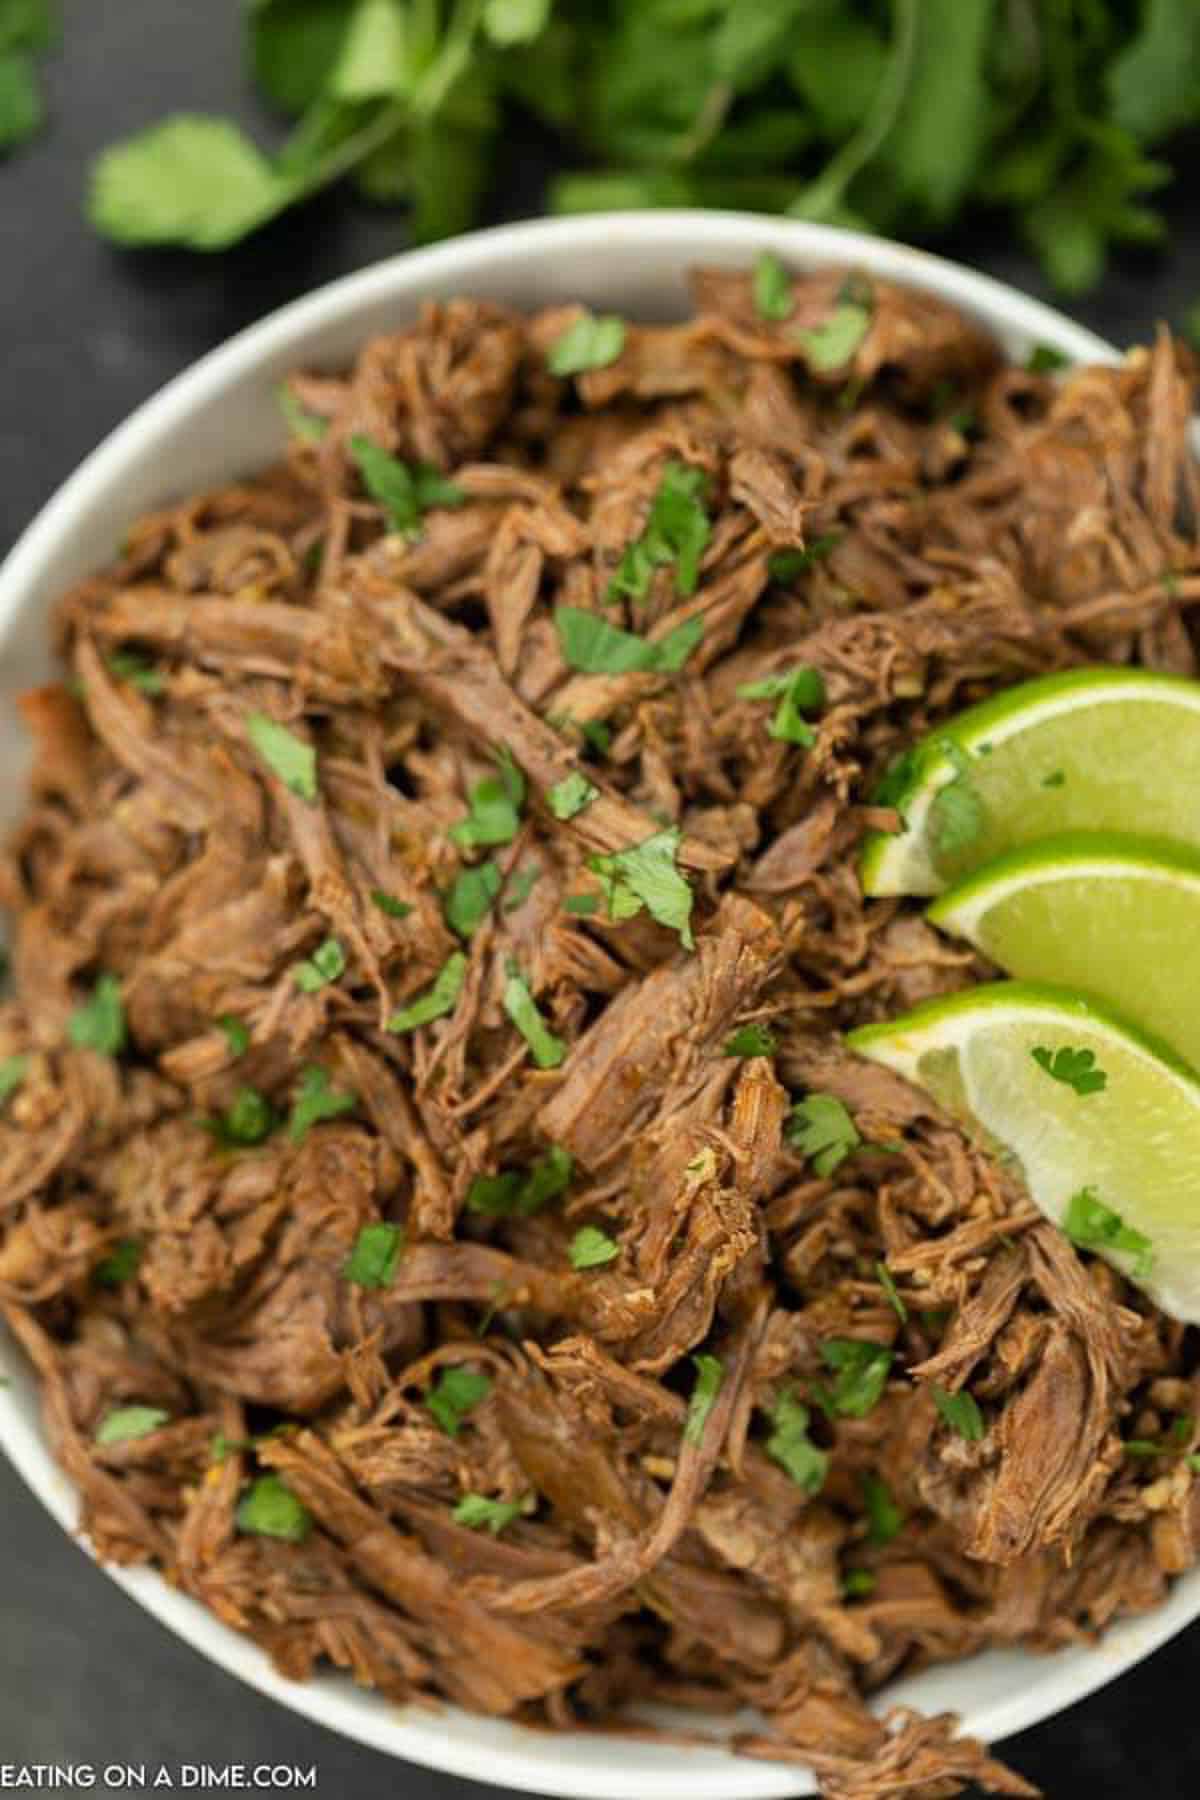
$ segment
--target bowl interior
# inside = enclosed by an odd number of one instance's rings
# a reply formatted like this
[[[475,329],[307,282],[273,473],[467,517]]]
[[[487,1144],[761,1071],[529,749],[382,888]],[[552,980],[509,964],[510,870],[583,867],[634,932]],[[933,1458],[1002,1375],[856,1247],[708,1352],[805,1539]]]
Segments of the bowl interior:
[[[364,338],[406,321],[425,298],[467,293],[530,308],[574,298],[633,318],[671,318],[687,311],[686,271],[697,262],[742,266],[768,248],[798,268],[838,262],[936,293],[971,313],[1018,358],[1040,341],[1075,359],[1113,360],[1110,346],[1052,310],[984,277],[912,249],[852,233],[748,215],[670,212],[603,216],[507,227],[393,259],[300,300],[205,358],[137,412],[88,459],[43,510],[0,570],[0,684],[6,697],[49,674],[48,609],[66,585],[110,558],[125,528],[143,512],[269,461],[284,443],[273,389],[290,368],[344,365]],[[558,1737],[460,1713],[398,1709],[336,1675],[297,1685],[278,1676],[263,1653],[147,1570],[113,1570],[113,1579],[179,1636],[233,1674],[310,1718],[396,1756],[490,1783],[563,1796],[639,1795],[645,1800],[756,1800],[814,1791],[804,1771],[734,1758],[719,1747],[681,1747],[606,1734]],[[1034,1660],[1021,1652],[994,1652],[893,1684],[882,1701],[962,1714],[964,1730],[993,1741],[1062,1709],[1139,1660],[1200,1613],[1200,1570],[1178,1581],[1165,1607],[1145,1619],[1120,1623],[1098,1646]],[[50,1456],[40,1429],[34,1382],[10,1338],[0,1332],[0,1445],[64,1529],[74,1530],[78,1506],[73,1488]],[[0,827],[8,828],[22,805],[28,755],[14,707],[0,706]]]

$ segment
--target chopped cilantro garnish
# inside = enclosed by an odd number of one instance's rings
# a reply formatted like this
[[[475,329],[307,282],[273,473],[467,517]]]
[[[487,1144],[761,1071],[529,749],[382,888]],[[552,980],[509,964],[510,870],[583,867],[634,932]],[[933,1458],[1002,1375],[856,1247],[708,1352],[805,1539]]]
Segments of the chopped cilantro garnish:
[[[1126,1225],[1120,1215],[1101,1201],[1092,1187],[1083,1187],[1071,1196],[1061,1225],[1068,1237],[1079,1247],[1097,1250],[1103,1249],[1127,1253],[1135,1258],[1134,1274],[1144,1278],[1150,1271],[1153,1261],[1153,1249],[1150,1239],[1140,1232]]]
[[[137,1270],[143,1251],[142,1244],[133,1240],[125,1240],[116,1244],[107,1257],[97,1264],[91,1278],[98,1284],[105,1287],[117,1287],[132,1276]]]
[[[108,656],[106,660],[109,671],[118,679],[126,682],[148,697],[155,697],[164,693],[165,681],[161,672],[145,658],[134,652],[118,651]]]
[[[556,818],[563,821],[570,820],[587,807],[597,796],[598,790],[580,771],[576,770],[567,775],[564,779],[548,790],[546,798],[551,810]]]
[[[308,411],[287,384],[281,384],[276,391],[278,406],[291,435],[301,441],[315,444],[323,440],[328,431],[328,421]]]
[[[792,280],[785,267],[776,256],[769,252],[764,252],[759,255],[754,266],[752,282],[755,307],[760,318],[776,322],[788,318],[793,311],[794,303]]]
[[[256,712],[248,715],[246,721],[247,736],[260,759],[290,792],[311,803],[318,799],[317,760],[314,748],[266,714]]]
[[[1094,1052],[1089,1049],[1064,1046],[1054,1049],[1044,1046],[1037,1046],[1030,1051],[1033,1059],[1052,1078],[1070,1087],[1081,1096],[1103,1091],[1107,1084],[1107,1073],[1096,1065]]]
[[[235,1518],[238,1529],[246,1534],[260,1535],[295,1543],[304,1542],[313,1527],[312,1515],[279,1475],[271,1473],[258,1477],[251,1485],[238,1505]]]
[[[241,1086],[228,1107],[213,1123],[212,1128],[220,1141],[229,1146],[251,1146],[259,1144],[271,1134],[278,1122],[270,1100],[251,1086]]]
[[[595,315],[585,312],[568,326],[550,348],[546,360],[548,370],[556,376],[565,377],[609,366],[619,358],[625,345],[626,330],[623,320],[615,315]]]
[[[576,607],[565,605],[555,609],[554,621],[563,657],[569,666],[584,673],[617,674],[636,672],[678,673],[703,637],[705,620],[699,615],[685,621],[656,643],[613,625],[599,615]]]
[[[26,1077],[31,1059],[27,1054],[15,1054],[0,1060],[0,1108],[20,1088]]]
[[[348,447],[369,494],[386,511],[391,529],[409,538],[419,537],[424,512],[433,506],[456,507],[465,503],[466,496],[462,488],[448,479],[433,465],[423,462],[410,465],[384,451],[363,435],[350,437]]]
[[[396,898],[383,890],[377,888],[371,890],[370,897],[376,908],[389,917],[395,919],[404,919],[414,911],[412,905]]]
[[[516,836],[520,826],[520,811],[525,795],[525,782],[522,772],[505,749],[498,757],[499,768],[496,776],[486,777],[471,790],[468,815],[449,830],[450,839],[461,848],[471,849],[506,844]]]
[[[816,710],[825,703],[825,688],[823,678],[815,668],[802,665],[793,669],[740,685],[736,691],[738,699],[778,698],[779,703],[768,730],[773,738],[810,748],[816,741],[815,732],[802,715],[806,711]]]
[[[393,1282],[399,1258],[405,1248],[405,1233],[402,1227],[385,1222],[374,1222],[363,1227],[359,1232],[350,1255],[343,1266],[344,1279],[366,1288],[386,1288]]]
[[[542,1017],[526,981],[514,964],[509,963],[503,997],[504,1010],[525,1040],[538,1067],[544,1069],[559,1067],[567,1053],[567,1044],[550,1030]]]
[[[467,1367],[457,1366],[443,1369],[436,1383],[425,1396],[425,1404],[443,1431],[450,1437],[456,1437],[465,1418],[491,1392],[492,1382],[486,1375]]]
[[[600,897],[592,893],[580,893],[566,896],[563,901],[563,910],[569,914],[580,916],[590,916],[599,910],[600,902]]]
[[[486,917],[501,888],[502,880],[500,868],[492,858],[485,863],[461,870],[445,900],[444,909],[446,921],[454,931],[464,938],[470,937]]]
[[[588,857],[588,866],[602,879],[610,919],[621,920],[635,916],[644,905],[656,921],[678,932],[685,948],[695,947],[690,921],[693,902],[692,888],[676,866],[676,855],[681,838],[679,827],[670,827],[624,851]]]
[[[294,1101],[288,1125],[289,1137],[296,1142],[302,1141],[313,1124],[342,1115],[353,1110],[359,1103],[354,1093],[336,1091],[331,1087],[325,1070],[312,1064],[302,1071],[298,1092]]]
[[[250,1044],[250,1031],[243,1021],[233,1014],[223,1014],[216,1019],[215,1024],[225,1036],[230,1054],[234,1059],[239,1059],[246,1054]]]
[[[774,583],[785,584],[794,581],[799,575],[829,555],[842,540],[844,533],[840,530],[833,530],[819,536],[801,548],[788,549],[772,553],[768,559],[768,573]]]
[[[902,1325],[907,1322],[908,1314],[907,1308],[897,1289],[892,1276],[886,1264],[882,1261],[875,1261],[875,1272],[889,1302]]]
[[[170,1414],[163,1409],[142,1405],[131,1405],[108,1411],[95,1433],[95,1444],[104,1447],[137,1440],[149,1435],[169,1422]]]
[[[695,1354],[691,1359],[697,1371],[697,1376],[689,1402],[683,1437],[687,1443],[696,1444],[701,1440],[706,1423],[725,1380],[725,1370],[721,1360],[709,1353]]]
[[[1031,348],[1026,361],[1026,367],[1029,372],[1038,373],[1050,373],[1069,367],[1071,360],[1066,354],[1054,347],[1044,343],[1037,343]]]
[[[347,964],[345,952],[338,939],[329,937],[316,949],[311,957],[295,966],[294,977],[296,984],[303,992],[312,993],[338,980],[345,971]]]
[[[853,1568],[847,1570],[843,1578],[842,1589],[844,1596],[848,1599],[867,1597],[873,1593],[877,1585],[877,1576],[875,1572],[864,1568]]]
[[[868,1542],[875,1546],[883,1546],[896,1537],[904,1526],[904,1516],[885,1481],[869,1471],[862,1476],[863,1501],[869,1523]]]
[[[465,1206],[467,1211],[485,1216],[497,1217],[510,1216],[516,1212],[516,1201],[521,1185],[521,1175],[515,1171],[507,1171],[495,1174],[474,1176],[466,1195]]]
[[[965,1390],[951,1393],[936,1385],[931,1385],[931,1392],[937,1410],[946,1423],[965,1440],[972,1442],[982,1441],[986,1433],[985,1423],[977,1403],[972,1395]]]
[[[210,1458],[213,1463],[222,1464],[231,1454],[252,1452],[255,1448],[254,1439],[232,1439],[218,1431],[213,1437],[210,1446]]]
[[[454,952],[443,965],[430,989],[393,1014],[386,1025],[390,1033],[401,1034],[429,1023],[454,1011],[466,977],[467,959],[463,952]]]
[[[767,1454],[782,1467],[796,1485],[812,1495],[820,1492],[826,1479],[830,1459],[829,1454],[813,1443],[809,1435],[810,1411],[790,1390],[785,1390],[779,1397],[770,1415],[774,1429],[766,1444]]]
[[[862,1139],[845,1105],[832,1094],[813,1093],[794,1105],[784,1131],[789,1143],[812,1162],[815,1173],[823,1177],[831,1175],[851,1152],[861,1145]]]
[[[581,1271],[605,1265],[617,1258],[620,1253],[620,1246],[600,1228],[587,1224],[577,1231],[569,1247],[569,1260],[574,1268]]]
[[[675,591],[684,596],[694,593],[698,584],[700,563],[711,533],[711,523],[702,501],[708,482],[704,472],[676,459],[667,461],[642,534],[627,546],[608,587],[608,598],[627,597],[636,601],[647,597],[655,568],[675,565]]]
[[[120,981],[115,975],[104,973],[97,979],[91,999],[72,1013],[68,1026],[69,1041],[77,1048],[88,1048],[113,1057],[121,1053],[126,1043],[126,1026],[122,1002]]]
[[[777,1040],[768,1027],[761,1023],[754,1022],[737,1029],[723,1044],[724,1056],[744,1058],[767,1056],[773,1056],[777,1049]]]
[[[832,1388],[823,1386],[816,1392],[821,1404],[831,1415],[863,1418],[874,1408],[883,1394],[893,1360],[893,1352],[884,1346],[871,1342],[849,1339],[833,1338],[820,1344],[821,1357],[834,1376]]]
[[[467,1210],[487,1216],[530,1216],[568,1187],[573,1169],[573,1161],[569,1154],[558,1146],[551,1146],[526,1175],[513,1171],[476,1177],[471,1183],[465,1202]]]
[[[467,1493],[455,1506],[452,1516],[454,1522],[473,1530],[488,1529],[495,1537],[520,1516],[523,1510],[523,1502],[506,1502],[492,1499],[476,1493]]]
[[[820,373],[830,373],[842,369],[855,354],[870,328],[872,315],[868,307],[853,299],[842,299],[819,326],[795,331],[795,337],[811,370]]]

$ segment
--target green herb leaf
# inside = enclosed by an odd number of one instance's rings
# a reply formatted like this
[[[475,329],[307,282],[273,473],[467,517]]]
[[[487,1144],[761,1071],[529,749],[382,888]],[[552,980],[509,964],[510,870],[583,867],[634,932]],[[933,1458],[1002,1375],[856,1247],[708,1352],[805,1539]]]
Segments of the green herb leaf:
[[[505,48],[518,44],[528,44],[539,38],[545,28],[550,15],[552,0],[485,0],[483,16],[484,30],[494,43]]]
[[[794,1104],[785,1127],[785,1134],[789,1143],[812,1162],[816,1175],[829,1177],[848,1155],[862,1144],[862,1139],[844,1104],[833,1095],[815,1093]]]
[[[225,1036],[230,1054],[234,1059],[239,1059],[245,1055],[250,1045],[250,1032],[244,1022],[235,1015],[227,1013],[219,1016],[215,1023]]]
[[[373,904],[388,917],[395,919],[407,918],[414,910],[411,904],[395,898],[382,889],[371,889],[370,897]]]
[[[288,1126],[289,1136],[294,1142],[301,1142],[315,1123],[337,1117],[354,1110],[359,1102],[354,1093],[336,1091],[330,1085],[327,1073],[319,1066],[310,1065],[302,1071],[299,1087],[293,1104]]]
[[[527,1043],[537,1066],[543,1069],[557,1068],[567,1055],[567,1044],[552,1033],[542,1017],[526,982],[514,964],[510,963],[503,995],[503,1004],[505,1012]]]
[[[124,681],[149,697],[159,696],[164,692],[165,682],[162,673],[143,657],[134,652],[118,651],[108,656],[105,661],[109,670],[117,679]]]
[[[35,135],[43,122],[44,111],[33,58],[22,49],[0,51],[0,157]]]
[[[143,1252],[141,1243],[131,1240],[125,1240],[117,1244],[105,1259],[96,1265],[92,1273],[92,1280],[103,1287],[118,1287],[135,1274]]]
[[[89,1048],[103,1054],[117,1057],[125,1047],[127,1036],[119,979],[114,975],[105,973],[98,978],[91,999],[72,1013],[68,1026],[69,1041],[77,1048]]]
[[[896,1287],[894,1280],[886,1264],[880,1260],[875,1262],[875,1272],[891,1306],[895,1312],[901,1324],[906,1324],[908,1316],[908,1310]]]
[[[1051,373],[1059,371],[1070,366],[1071,360],[1065,353],[1046,343],[1036,343],[1028,354],[1025,366],[1030,373]]]
[[[144,246],[179,243],[198,250],[212,251],[227,248],[299,197],[304,184],[281,173],[235,125],[219,118],[178,114],[104,151],[93,165],[88,203],[88,218],[101,235],[126,246]]]
[[[864,1418],[875,1406],[883,1394],[893,1361],[893,1351],[873,1342],[837,1338],[824,1341],[820,1347],[822,1359],[835,1376],[832,1388],[821,1390],[820,1401],[833,1415]]]
[[[615,315],[596,315],[584,313],[566,328],[551,348],[546,358],[549,371],[556,376],[565,377],[609,366],[619,358],[624,348],[626,335],[625,323]]]
[[[541,1210],[544,1205],[567,1190],[573,1174],[573,1158],[560,1146],[551,1146],[532,1168],[519,1189],[514,1210],[521,1216],[530,1216]]]
[[[466,956],[461,952],[454,952],[446,961],[430,989],[391,1016],[387,1025],[388,1032],[401,1034],[429,1023],[454,1011],[465,980],[467,965]]]
[[[775,1055],[778,1045],[774,1035],[765,1024],[754,1022],[738,1029],[725,1041],[722,1052],[725,1056],[743,1058]]]
[[[756,261],[753,273],[753,295],[756,311],[761,318],[772,321],[780,321],[789,317],[793,311],[794,301],[791,277],[779,259],[770,252],[763,252]]]
[[[302,1543],[310,1534],[314,1521],[307,1508],[278,1475],[268,1474],[259,1477],[252,1483],[237,1507],[235,1521],[239,1530],[245,1534],[261,1535],[294,1543]]]
[[[624,596],[638,601],[647,597],[655,568],[674,564],[676,592],[685,596],[694,593],[698,584],[700,563],[711,534],[711,522],[702,502],[708,481],[704,472],[674,458],[666,463],[642,535],[627,547],[607,592],[610,599]]]
[[[169,1413],[159,1408],[142,1405],[131,1405],[108,1411],[95,1434],[96,1445],[104,1447],[140,1439],[158,1430],[170,1420]]]
[[[571,606],[560,606],[555,610],[554,621],[563,657],[569,666],[582,672],[596,674],[619,674],[633,672],[678,672],[703,637],[705,620],[699,616],[684,622],[656,643],[613,625],[599,615]]]
[[[690,921],[694,895],[689,884],[676,867],[676,856],[682,834],[677,826],[659,832],[628,850],[589,856],[587,865],[603,882],[610,919],[617,920],[632,917],[644,906],[659,923],[677,931],[685,948],[695,948]]]
[[[599,790],[577,769],[547,791],[547,801],[555,817],[564,821],[571,819],[585,808],[596,798]]]
[[[315,444],[321,442],[328,433],[328,420],[307,411],[291,389],[283,383],[276,391],[279,408],[287,425],[290,435],[304,442]]]
[[[500,891],[502,880],[500,869],[493,858],[484,863],[461,870],[446,898],[444,909],[446,920],[452,929],[464,938],[469,938],[483,921]]]
[[[217,1431],[213,1436],[210,1446],[210,1460],[218,1465],[224,1462],[231,1454],[252,1452],[256,1447],[253,1439],[232,1439]]]
[[[1033,1059],[1053,1079],[1071,1087],[1080,1097],[1105,1090],[1107,1083],[1107,1073],[1096,1065],[1094,1052],[1089,1049],[1063,1046],[1054,1049],[1044,1046],[1037,1046],[1030,1051]]]
[[[810,370],[819,373],[831,373],[842,369],[849,363],[866,336],[872,321],[872,314],[866,307],[854,301],[840,301],[827,319],[815,328],[797,330],[794,337],[803,351]]]
[[[267,1138],[279,1122],[270,1101],[257,1090],[249,1086],[241,1086],[237,1091],[229,1107],[213,1124],[218,1140],[232,1147],[256,1146]]]
[[[569,1260],[574,1268],[581,1271],[605,1265],[617,1258],[620,1253],[620,1246],[602,1230],[592,1225],[580,1227],[569,1245]]]
[[[708,1419],[725,1380],[725,1370],[721,1360],[709,1353],[695,1354],[691,1359],[697,1371],[697,1377],[689,1403],[684,1432],[684,1441],[694,1445],[700,1442]]]
[[[497,846],[511,842],[520,828],[520,811],[525,795],[524,777],[508,752],[502,751],[500,758],[500,768],[497,776],[483,778],[470,792],[468,816],[450,828],[449,836],[458,847],[468,849]]]
[[[340,54],[350,10],[343,0],[253,0],[248,12],[249,45],[254,76],[272,102],[290,116],[303,113],[323,94]]]
[[[390,1286],[394,1279],[398,1261],[405,1247],[406,1237],[402,1227],[385,1222],[374,1222],[361,1228],[342,1272],[346,1280],[368,1289],[382,1289]]]
[[[491,1392],[492,1382],[486,1375],[467,1367],[457,1366],[442,1370],[436,1383],[425,1396],[425,1404],[443,1431],[450,1437],[456,1437],[465,1418]]]
[[[1200,13],[1190,0],[1143,0],[1140,27],[1106,71],[1106,85],[1114,123],[1144,143],[1156,142],[1196,121],[1200,113],[1200,94],[1197,73],[1200,68]]]
[[[349,439],[348,448],[368,492],[385,510],[392,530],[410,538],[419,536],[425,511],[434,506],[457,507],[465,503],[466,493],[429,463],[408,464],[384,451],[365,436],[357,435]]]
[[[842,1584],[843,1595],[848,1599],[869,1597],[875,1590],[878,1578],[874,1571],[863,1568],[854,1568],[846,1571]]]
[[[931,1392],[936,1408],[943,1419],[952,1429],[969,1442],[981,1441],[986,1433],[985,1423],[977,1403],[972,1395],[964,1390],[952,1394],[936,1385],[931,1385]]]
[[[1127,1253],[1135,1258],[1134,1274],[1145,1278],[1153,1265],[1153,1249],[1150,1239],[1140,1232],[1126,1225],[1119,1214],[1100,1201],[1093,1188],[1085,1186],[1071,1196],[1061,1225],[1068,1237],[1081,1248],[1114,1250]]]
[[[600,897],[592,893],[582,893],[566,896],[563,901],[563,910],[569,914],[581,916],[591,916],[599,910],[600,902]]]
[[[521,1502],[505,1502],[489,1498],[476,1493],[468,1493],[457,1503],[452,1515],[454,1522],[474,1530],[486,1529],[496,1536],[521,1515],[523,1507]]]
[[[1150,1440],[1134,1440],[1125,1440],[1122,1446],[1123,1453],[1141,1459],[1155,1458],[1168,1453],[1165,1446]]]
[[[809,1494],[820,1493],[826,1480],[830,1459],[829,1454],[813,1443],[809,1435],[810,1414],[808,1408],[786,1389],[778,1399],[770,1415],[774,1429],[766,1445],[767,1454],[782,1467],[796,1485]]]
[[[26,1078],[31,1058],[26,1054],[16,1054],[0,1059],[0,1108],[20,1088]]]
[[[863,1504],[869,1521],[868,1543],[874,1546],[883,1546],[893,1540],[903,1528],[905,1520],[886,1483],[881,1477],[869,1472],[862,1475]]]
[[[476,1176],[472,1181],[465,1199],[466,1210],[482,1216],[499,1217],[512,1216],[516,1211],[516,1201],[521,1185],[521,1176],[513,1170],[497,1174]]]
[[[345,971],[347,964],[345,952],[339,941],[332,937],[325,940],[314,952],[312,957],[296,965],[293,972],[297,987],[303,992],[312,993],[338,980]]]
[[[257,712],[249,714],[246,721],[247,736],[260,759],[290,792],[311,803],[318,799],[317,767],[316,752],[312,747],[267,715]]]
[[[741,699],[779,698],[779,703],[769,727],[769,733],[773,738],[810,748],[816,741],[815,731],[803,716],[803,712],[819,709],[825,702],[825,687],[823,678],[817,669],[802,665],[792,670],[740,685],[735,691]]]
[[[790,549],[772,553],[768,559],[768,572],[772,580],[781,584],[791,583],[802,573],[829,556],[842,540],[844,533],[838,529],[819,536],[802,549]],[[823,696],[812,704],[818,705],[823,703]]]
[[[504,913],[510,913],[517,910],[525,903],[541,875],[541,868],[533,863],[526,868],[515,871],[508,880],[502,905]]]

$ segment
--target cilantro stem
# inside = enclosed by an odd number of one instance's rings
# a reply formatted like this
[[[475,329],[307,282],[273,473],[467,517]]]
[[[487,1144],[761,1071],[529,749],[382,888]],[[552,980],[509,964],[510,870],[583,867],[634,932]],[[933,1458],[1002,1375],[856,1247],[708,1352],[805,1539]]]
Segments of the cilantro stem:
[[[918,19],[917,0],[892,0],[895,23],[892,54],[878,88],[873,106],[856,133],[834,154],[818,179],[805,188],[788,209],[790,214],[817,221],[830,218],[839,207],[850,184],[879,151],[897,120],[914,69]]]

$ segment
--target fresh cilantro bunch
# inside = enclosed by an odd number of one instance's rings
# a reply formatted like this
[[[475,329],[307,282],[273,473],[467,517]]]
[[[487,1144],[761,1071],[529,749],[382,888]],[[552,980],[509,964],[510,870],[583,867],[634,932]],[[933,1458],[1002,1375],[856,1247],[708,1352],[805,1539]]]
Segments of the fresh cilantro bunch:
[[[89,211],[99,231],[121,243],[223,248],[320,188],[346,175],[372,200],[408,205],[415,238],[441,237],[473,223],[515,108],[549,124],[580,171],[560,176],[550,194],[554,210],[667,205],[737,206],[912,236],[936,235],[973,204],[1007,213],[1060,289],[1078,293],[1096,282],[1112,243],[1156,241],[1164,223],[1146,199],[1170,174],[1150,153],[1200,116],[1200,7],[1195,0],[245,0],[249,64],[268,102],[298,122],[281,149],[269,157],[226,120],[179,115],[104,153],[95,167]],[[0,18],[39,12],[45,0],[0,0]]]

